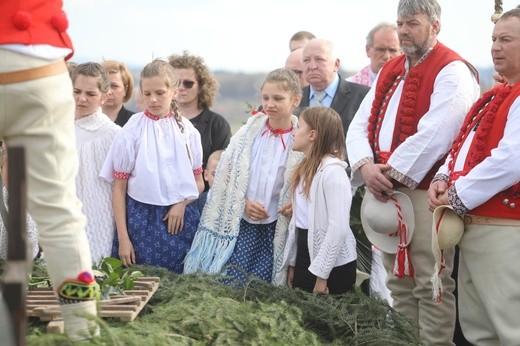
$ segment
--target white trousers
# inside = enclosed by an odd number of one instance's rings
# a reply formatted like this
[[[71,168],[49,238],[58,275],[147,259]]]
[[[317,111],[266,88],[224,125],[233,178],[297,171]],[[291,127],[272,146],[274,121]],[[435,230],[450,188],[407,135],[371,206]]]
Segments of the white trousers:
[[[7,146],[24,146],[26,156],[28,204],[28,210],[38,224],[40,235],[39,241],[44,251],[50,277],[56,287],[64,280],[77,277],[80,272],[91,269],[91,259],[89,247],[84,227],[85,220],[81,212],[81,202],[76,198],[75,182],[78,166],[74,125],[74,104],[71,81],[68,72],[53,76],[19,83],[0,85],[0,135],[6,142]],[[23,55],[0,48],[0,73],[28,69],[49,64],[49,61]]]
[[[411,190],[406,187],[397,189],[409,196],[414,208],[415,226],[413,236],[409,246],[410,258],[415,271],[415,277],[399,279],[392,272],[396,255],[384,254],[385,262],[385,267],[388,271],[387,286],[391,292],[394,308],[405,315],[417,324],[420,337],[427,345],[453,345],[452,341],[454,332],[456,316],[456,306],[454,294],[455,283],[451,276],[453,268],[454,249],[444,251],[444,256],[446,263],[446,267],[440,275],[443,285],[442,304],[436,305],[432,298],[432,285],[430,281],[435,262],[432,250],[432,227],[433,217],[427,206],[427,195],[425,190]]]
[[[458,279],[459,317],[462,330],[467,340],[475,345],[500,345],[507,346],[520,345],[520,264],[518,260],[520,244],[520,227],[508,226],[466,225],[465,232],[459,245],[460,250]]]

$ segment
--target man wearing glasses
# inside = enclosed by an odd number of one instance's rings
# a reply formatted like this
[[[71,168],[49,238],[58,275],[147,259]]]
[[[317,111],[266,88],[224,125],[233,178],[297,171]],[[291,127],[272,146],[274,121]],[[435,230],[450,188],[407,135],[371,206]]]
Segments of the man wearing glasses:
[[[371,29],[366,39],[366,53],[370,60],[370,64],[351,77],[347,78],[348,81],[364,85],[371,87],[379,71],[387,61],[401,54],[397,33],[397,29],[396,25],[382,22]]]

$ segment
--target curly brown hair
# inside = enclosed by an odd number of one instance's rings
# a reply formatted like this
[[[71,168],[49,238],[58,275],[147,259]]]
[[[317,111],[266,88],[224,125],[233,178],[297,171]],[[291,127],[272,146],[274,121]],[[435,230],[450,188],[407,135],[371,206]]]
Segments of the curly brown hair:
[[[206,65],[203,58],[195,55],[190,55],[188,51],[183,51],[182,55],[174,54],[168,57],[168,61],[174,69],[192,69],[194,70],[199,87],[198,104],[199,108],[203,109],[212,107],[219,87],[219,83],[213,74]]]

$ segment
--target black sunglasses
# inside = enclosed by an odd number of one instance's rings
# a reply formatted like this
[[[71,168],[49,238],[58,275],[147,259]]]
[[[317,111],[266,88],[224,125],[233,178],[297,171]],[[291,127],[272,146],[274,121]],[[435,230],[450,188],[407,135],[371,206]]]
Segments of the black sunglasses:
[[[195,81],[187,80],[180,80],[180,81],[179,85],[183,85],[185,89],[191,89],[196,82]]]

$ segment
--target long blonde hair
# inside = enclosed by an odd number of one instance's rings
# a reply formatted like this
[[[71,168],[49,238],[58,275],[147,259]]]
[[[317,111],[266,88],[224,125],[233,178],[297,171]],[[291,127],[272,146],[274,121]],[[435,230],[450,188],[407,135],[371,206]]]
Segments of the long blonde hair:
[[[310,187],[313,179],[324,157],[328,155],[344,160],[345,138],[341,119],[338,113],[331,108],[323,107],[312,107],[306,109],[301,113],[300,117],[308,126],[312,130],[316,131],[316,138],[312,145],[310,151],[300,162],[296,168],[293,175],[291,187],[293,195],[301,180],[303,183],[303,189],[306,197],[309,198]]]

